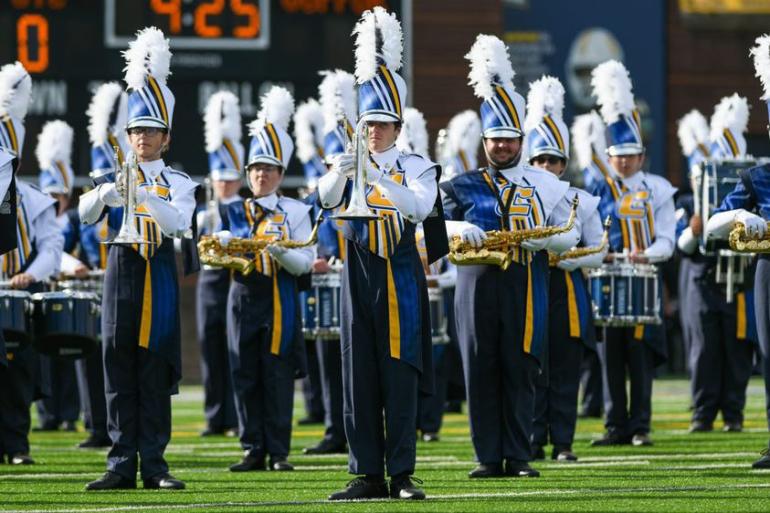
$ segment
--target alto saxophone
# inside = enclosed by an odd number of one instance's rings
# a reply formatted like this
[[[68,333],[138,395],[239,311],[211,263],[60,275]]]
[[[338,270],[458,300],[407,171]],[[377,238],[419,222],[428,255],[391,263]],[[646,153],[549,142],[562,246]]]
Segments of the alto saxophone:
[[[759,238],[751,237],[747,234],[744,223],[735,223],[733,228],[729,234],[728,240],[730,248],[737,253],[770,253],[770,223],[767,224],[767,228],[763,237]]]
[[[574,259],[599,253],[603,251],[608,247],[609,241],[609,229],[611,225],[611,217],[607,216],[603,225],[604,229],[603,235],[600,244],[595,246],[575,248],[567,251],[561,254],[549,253],[549,266],[556,266],[560,261],[568,259]]]
[[[481,248],[476,248],[464,241],[457,235],[452,237],[449,244],[449,261],[456,265],[497,265],[503,270],[507,269],[513,258],[513,251],[525,241],[541,239],[568,232],[573,228],[576,217],[579,200],[577,194],[573,199],[569,218],[566,224],[562,226],[549,226],[511,231],[503,231],[495,230],[486,232],[487,238],[483,240]]]
[[[225,247],[215,236],[201,236],[197,246],[201,263],[213,267],[232,269],[239,272],[245,276],[251,273],[256,267],[256,261],[270,246],[291,249],[307,247],[316,243],[319,226],[324,212],[320,212],[309,238],[305,241],[297,241],[288,239],[262,238],[249,239],[243,238],[232,238]]]

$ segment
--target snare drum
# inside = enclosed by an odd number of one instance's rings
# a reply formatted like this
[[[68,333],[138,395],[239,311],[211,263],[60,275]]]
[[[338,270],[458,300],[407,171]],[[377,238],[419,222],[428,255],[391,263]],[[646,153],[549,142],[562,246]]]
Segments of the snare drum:
[[[29,315],[32,303],[30,293],[25,291],[6,289],[0,290],[0,326],[5,340],[6,350],[11,351],[16,350],[30,342],[30,320]]]
[[[627,262],[615,262],[588,271],[593,307],[594,323],[599,326],[628,327],[640,324],[661,324],[657,267],[650,264],[634,264]]]
[[[303,332],[306,339],[313,340],[318,338],[325,339],[336,339],[340,337],[340,304],[341,274],[337,271],[312,275],[312,286],[311,290],[301,295],[303,306],[302,310],[303,318]]]
[[[61,291],[32,294],[33,309],[34,341],[36,349],[42,353],[52,356],[75,359],[85,357],[97,348],[100,330],[100,298],[91,292]]]
[[[448,334],[448,323],[446,313],[446,305],[443,290],[438,287],[428,287],[428,291],[430,311],[432,345],[438,345],[447,344],[450,340]]]
[[[91,292],[96,294],[101,297],[103,288],[104,274],[104,270],[97,270],[93,271],[89,271],[88,276],[84,278],[67,277],[67,279],[59,280],[55,283],[56,290],[63,291]]]

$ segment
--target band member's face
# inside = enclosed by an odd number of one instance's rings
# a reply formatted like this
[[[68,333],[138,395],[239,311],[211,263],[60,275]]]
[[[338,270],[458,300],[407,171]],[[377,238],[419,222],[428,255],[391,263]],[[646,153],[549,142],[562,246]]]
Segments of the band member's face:
[[[212,183],[214,194],[217,199],[222,199],[231,197],[239,193],[241,184],[241,180],[214,180]]]
[[[552,155],[540,155],[530,160],[530,164],[535,167],[549,171],[559,177],[563,174],[566,168],[566,161],[562,158]]]
[[[266,196],[276,191],[280,185],[283,177],[282,169],[277,166],[264,163],[260,163],[249,166],[248,171],[248,178],[251,190],[256,198]]]
[[[620,176],[627,178],[637,173],[643,167],[645,155],[643,154],[632,155],[609,156],[610,163]]]
[[[485,152],[487,156],[489,163],[496,168],[505,168],[517,164],[521,151],[522,138],[505,138],[500,137],[496,138],[484,138],[484,144]]]
[[[170,135],[162,129],[151,127],[133,127],[128,130],[128,139],[131,146],[139,161],[151,161],[160,159],[163,150],[168,144],[170,140]]]
[[[401,130],[396,123],[386,122],[371,121],[367,122],[368,134],[368,143],[369,151],[373,153],[379,153],[388,149],[394,144]]]

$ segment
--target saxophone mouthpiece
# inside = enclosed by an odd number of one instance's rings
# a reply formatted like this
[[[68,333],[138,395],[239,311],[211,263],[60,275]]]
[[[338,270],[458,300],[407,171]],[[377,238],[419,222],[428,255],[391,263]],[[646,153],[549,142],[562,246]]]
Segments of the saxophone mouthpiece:
[[[605,220],[603,224],[604,224],[604,227],[605,231],[609,231],[610,228],[612,224],[612,220],[610,215],[608,215]]]

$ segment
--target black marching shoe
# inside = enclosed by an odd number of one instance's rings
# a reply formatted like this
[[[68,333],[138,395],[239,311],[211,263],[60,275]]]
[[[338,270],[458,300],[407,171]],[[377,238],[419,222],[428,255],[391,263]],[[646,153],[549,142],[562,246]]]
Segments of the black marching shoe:
[[[219,429],[208,426],[203,430],[200,432],[200,436],[203,437],[220,436],[224,436],[225,434],[225,430],[223,429]]]
[[[112,443],[109,437],[91,434],[88,438],[79,444],[78,443],[78,448],[88,449],[95,448],[102,448],[111,447]]]
[[[32,428],[32,432],[43,432],[58,431],[59,427],[58,423],[54,422],[46,422],[38,426]]]
[[[236,472],[259,471],[266,470],[265,460],[264,456],[259,457],[246,454],[239,463],[234,464],[229,467],[229,471]]]
[[[545,453],[543,448],[541,445],[533,444],[532,447],[532,459],[535,460],[544,460],[545,458]]]
[[[600,439],[592,440],[590,446],[606,446],[629,445],[631,442],[631,438],[626,436],[622,436],[616,433],[611,432],[607,432]]]
[[[436,432],[423,432],[421,438],[423,442],[438,442],[440,438],[438,433]]]
[[[345,442],[339,443],[334,442],[330,439],[324,438],[316,445],[304,448],[303,453],[308,455],[319,454],[342,454],[348,452]]]
[[[633,435],[632,441],[632,445],[636,447],[647,446],[652,446],[653,444],[652,440],[649,435],[649,433],[638,433]]]
[[[298,420],[298,425],[302,426],[304,425],[308,425],[323,424],[324,422],[324,418],[322,417],[318,417],[308,416]]]
[[[601,418],[602,414],[601,409],[582,408],[578,415],[579,418]]]
[[[179,490],[185,489],[185,483],[166,472],[143,480],[143,487],[146,489],[156,489]]]
[[[94,481],[90,482],[85,486],[85,490],[90,491],[124,489],[136,489],[136,481],[124,477],[116,473],[108,471],[100,478]]]
[[[382,476],[366,476],[362,477],[358,477],[348,482],[345,489],[341,491],[333,493],[327,498],[331,501],[341,500],[381,499],[390,497],[387,484]]]
[[[414,483],[423,484],[422,480],[406,475],[392,477],[390,483],[390,498],[409,500],[423,500],[427,497],[422,489],[416,487]]]
[[[743,426],[742,422],[738,421],[734,421],[736,422],[725,422],[723,427],[723,431],[726,432],[735,432],[735,433],[744,431],[743,430]]]
[[[76,432],[77,430],[76,422],[74,421],[64,421],[62,425],[62,430],[66,432]]]
[[[505,475],[511,477],[540,477],[540,472],[529,466],[528,462],[515,460],[506,460],[505,471]]]
[[[468,473],[468,478],[490,478],[503,477],[504,475],[503,467],[501,463],[484,464],[482,463]]]
[[[18,453],[13,455],[9,456],[9,463],[13,465],[30,465],[35,463],[33,459],[29,455],[25,453]]]
[[[572,451],[571,446],[554,446],[552,451],[551,458],[553,460],[565,462],[573,462],[578,460],[578,458]]]
[[[698,433],[709,432],[713,431],[713,424],[705,421],[699,420],[693,420],[689,428],[688,433]]]
[[[285,457],[276,457],[275,460],[272,456],[269,461],[269,466],[270,470],[275,471],[294,471],[294,466],[290,463],[289,463]]]
[[[752,468],[757,469],[770,469],[770,448],[765,448],[760,452],[761,456],[759,459],[752,464]]]

